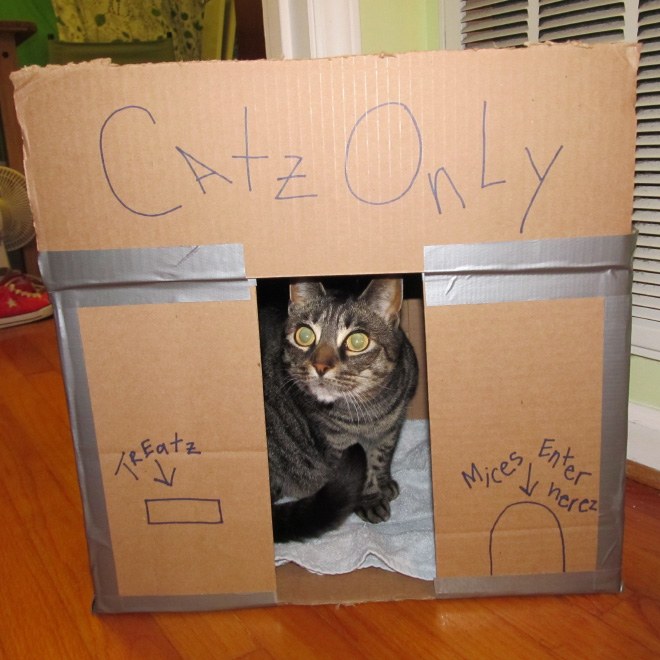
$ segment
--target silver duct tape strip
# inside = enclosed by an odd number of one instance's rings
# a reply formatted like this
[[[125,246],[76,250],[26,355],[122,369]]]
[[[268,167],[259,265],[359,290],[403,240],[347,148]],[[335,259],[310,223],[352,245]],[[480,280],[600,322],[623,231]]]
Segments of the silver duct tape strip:
[[[597,568],[614,570],[621,566],[623,538],[623,516],[627,446],[631,321],[631,295],[609,297],[605,299],[605,317],[604,326],[601,441],[599,511],[599,531],[597,553]]]
[[[92,609],[96,613],[162,612],[209,611],[248,608],[276,605],[277,601],[274,593],[268,592],[261,593],[237,593],[193,595],[133,596],[108,596],[96,595]]]
[[[116,594],[118,588],[105,497],[90,395],[77,309],[73,307],[62,304],[62,293],[52,292],[51,297],[54,304],[62,368],[66,390],[73,439],[83,506],[90,566],[96,592]]]
[[[40,254],[40,266],[45,282],[50,290],[62,290],[126,286],[165,282],[189,282],[246,280],[243,249],[242,244],[219,244],[214,245],[78,251],[48,252]]]
[[[599,297],[622,294],[629,288],[630,277],[627,271],[608,270],[601,272],[588,272],[544,273],[542,277],[535,277],[529,274],[492,274],[475,276],[471,274],[461,275],[424,275],[425,303],[429,306],[438,306],[517,302],[574,298]]]
[[[478,244],[426,246],[424,256],[424,284],[426,306],[494,303],[621,295],[629,292],[632,253],[635,245],[635,234],[624,236],[611,236]]]
[[[436,578],[435,584],[437,598],[451,598],[459,596],[539,595],[544,594],[607,593],[619,592],[621,588],[621,575],[618,569],[584,572],[532,575],[445,578]]]
[[[454,273],[493,272],[547,271],[585,267],[602,269],[613,265],[628,266],[635,243],[635,234],[619,236],[584,237],[491,243],[425,246],[425,271]]]
[[[250,289],[256,285],[256,280],[245,279],[229,281],[161,282],[157,283],[151,282],[131,285],[127,284],[108,286],[98,288],[70,289],[51,292],[59,295],[57,299],[62,306],[71,308],[179,303],[204,302],[220,302],[250,299]]]

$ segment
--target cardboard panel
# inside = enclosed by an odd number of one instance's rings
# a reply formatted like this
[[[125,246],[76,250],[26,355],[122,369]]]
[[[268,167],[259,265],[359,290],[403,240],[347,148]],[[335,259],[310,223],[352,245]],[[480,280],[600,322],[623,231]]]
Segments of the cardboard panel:
[[[403,302],[401,313],[401,326],[411,343],[418,359],[418,367],[419,371],[417,389],[408,407],[408,419],[428,419],[428,407],[425,340],[424,325],[424,309],[423,302],[419,299],[408,299]]]
[[[277,566],[278,599],[280,603],[295,604],[353,603],[388,600],[425,599],[434,598],[433,583],[406,576],[393,572],[376,568],[365,568],[345,574],[325,575],[311,573],[293,563]]]
[[[25,134],[26,166],[41,251],[243,243],[248,277],[422,271],[424,245],[629,233],[634,167],[636,46],[617,44],[590,47],[569,45],[468,53],[434,52],[290,62],[200,62],[118,67],[103,63],[25,70],[15,75],[17,111]]]
[[[78,310],[119,592],[120,596],[273,592],[275,587],[266,447],[255,307],[254,301],[82,308]]]
[[[599,513],[604,311],[603,299],[582,299],[426,308],[427,352],[429,363],[429,394],[435,506],[436,557],[439,577],[496,576],[591,571],[596,569]]]

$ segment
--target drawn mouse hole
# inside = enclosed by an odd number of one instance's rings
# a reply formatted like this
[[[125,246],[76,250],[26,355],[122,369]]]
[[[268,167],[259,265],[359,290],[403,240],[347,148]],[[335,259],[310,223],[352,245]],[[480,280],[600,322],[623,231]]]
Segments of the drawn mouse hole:
[[[506,506],[497,517],[490,532],[489,541],[490,575],[504,575],[532,573],[541,565],[547,573],[566,573],[566,551],[563,530],[560,520],[550,507],[536,501],[519,501]],[[521,547],[525,548],[524,552],[519,551]]]
[[[275,544],[275,562],[278,567],[278,584],[281,575],[304,569],[313,574],[343,574],[362,568],[376,567],[422,579],[427,585],[436,577],[428,411],[424,317],[421,274],[392,277],[353,276],[322,277],[317,280],[259,279],[257,285],[264,386],[266,401],[266,420],[270,443],[277,443],[270,456],[271,495],[278,504],[294,501],[301,495],[279,499],[280,491],[295,489],[291,482],[281,489],[278,473],[285,469],[292,470],[287,460],[300,461],[299,469],[313,471],[310,456],[291,457],[297,450],[294,441],[287,451],[288,436],[280,441],[272,439],[278,433],[272,426],[290,427],[284,433],[295,433],[299,420],[286,418],[287,410],[275,423],[269,417],[280,403],[277,397],[318,397],[318,406],[327,410],[338,409],[336,434],[341,437],[345,423],[358,438],[362,433],[366,439],[359,444],[365,448],[393,401],[389,398],[386,406],[360,385],[380,368],[365,360],[371,342],[381,351],[377,336],[369,337],[370,331],[353,318],[347,307],[316,306],[309,318],[295,318],[295,306],[310,302],[299,300],[297,284],[307,287],[309,295],[328,294],[338,298],[365,301],[384,280],[402,280],[403,297],[398,322],[413,349],[418,367],[417,388],[409,402],[392,461],[391,474],[397,494],[390,490],[390,512],[384,514],[385,521],[377,522],[379,509],[368,510],[366,505],[360,507],[335,528],[303,541],[293,538]],[[310,374],[315,395],[289,375],[292,367],[282,381],[273,376],[273,362],[299,359],[306,364],[300,366],[301,374]],[[324,391],[320,382],[334,371],[356,384],[358,393]],[[364,492],[368,490],[372,458],[368,458]],[[274,522],[276,542],[280,528],[276,512]],[[273,358],[273,342],[279,342],[279,354]],[[357,366],[361,358],[368,365],[363,372]],[[289,308],[291,312],[289,325],[282,331]],[[337,454],[346,456],[349,452],[340,447]],[[278,395],[269,394],[269,388],[278,388]],[[332,345],[323,349],[330,336]]]

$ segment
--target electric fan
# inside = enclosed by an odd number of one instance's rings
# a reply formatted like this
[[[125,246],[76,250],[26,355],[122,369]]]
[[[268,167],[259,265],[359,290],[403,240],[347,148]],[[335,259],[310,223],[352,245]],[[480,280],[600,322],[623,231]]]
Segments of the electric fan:
[[[0,268],[9,266],[8,252],[22,248],[30,242],[35,235],[32,217],[28,199],[25,178],[21,173],[8,167],[0,166]]]
[[[8,167],[0,166],[0,329],[6,328],[46,318],[53,314],[53,309],[44,285],[39,278],[13,269],[9,265],[8,252],[19,249],[27,245],[35,235],[24,175]]]

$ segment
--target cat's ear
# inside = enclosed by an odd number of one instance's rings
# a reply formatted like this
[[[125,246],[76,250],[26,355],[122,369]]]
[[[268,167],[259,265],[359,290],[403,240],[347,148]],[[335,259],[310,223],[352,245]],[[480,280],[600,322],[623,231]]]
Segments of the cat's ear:
[[[326,294],[324,287],[320,282],[312,281],[306,281],[303,280],[290,283],[290,305],[303,305],[315,299],[325,296]]]
[[[399,314],[403,300],[403,280],[399,278],[378,278],[372,280],[360,297],[360,299],[366,301],[374,311],[378,314],[389,324],[397,326],[399,322]]]

